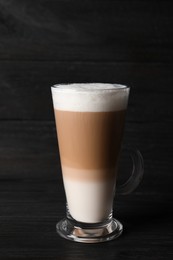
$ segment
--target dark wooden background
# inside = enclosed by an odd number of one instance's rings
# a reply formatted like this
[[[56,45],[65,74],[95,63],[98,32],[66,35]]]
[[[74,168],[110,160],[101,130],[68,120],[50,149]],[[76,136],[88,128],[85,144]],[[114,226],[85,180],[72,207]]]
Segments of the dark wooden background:
[[[59,259],[173,259],[173,228],[172,221],[173,217],[172,202],[173,179],[172,175],[173,167],[173,112],[173,6],[172,1],[95,0],[0,0],[0,257],[21,257]],[[121,220],[125,228],[125,232],[118,240],[103,244],[89,245],[74,243],[61,239],[55,233],[55,223],[65,215],[65,200],[62,184],[50,88],[52,84],[66,82],[111,82],[131,85],[131,91],[124,138],[124,143],[136,145],[141,151],[144,157],[145,165],[145,175],[142,183],[134,193],[126,197],[118,196],[115,203],[115,216]]]

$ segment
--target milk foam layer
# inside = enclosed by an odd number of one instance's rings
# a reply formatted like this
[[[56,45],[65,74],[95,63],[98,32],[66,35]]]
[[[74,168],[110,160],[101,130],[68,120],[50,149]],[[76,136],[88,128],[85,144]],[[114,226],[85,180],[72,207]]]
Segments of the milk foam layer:
[[[92,112],[113,111],[117,111],[121,110],[126,109],[127,105],[129,92],[129,88],[125,86],[119,84],[97,83],[75,83],[77,84],[57,85],[51,87],[53,100],[54,108],[58,110],[71,111]]]

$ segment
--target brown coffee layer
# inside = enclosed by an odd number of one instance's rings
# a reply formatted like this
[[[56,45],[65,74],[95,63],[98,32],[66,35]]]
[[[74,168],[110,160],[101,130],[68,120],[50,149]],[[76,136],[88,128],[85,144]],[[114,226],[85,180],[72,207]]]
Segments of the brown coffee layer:
[[[86,170],[93,169],[97,170],[102,169],[112,169],[116,168],[120,150],[122,138],[124,124],[125,110],[120,111],[102,112],[76,112],[55,110],[55,114],[59,146],[61,161],[62,165],[66,167],[77,169],[84,169]]]

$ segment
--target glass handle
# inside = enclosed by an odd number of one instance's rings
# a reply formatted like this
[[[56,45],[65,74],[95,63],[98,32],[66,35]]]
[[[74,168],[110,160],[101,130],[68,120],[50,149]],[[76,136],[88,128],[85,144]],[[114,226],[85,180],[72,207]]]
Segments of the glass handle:
[[[135,148],[127,147],[129,148],[125,148],[130,154],[131,158],[133,162],[132,174],[131,175],[127,181],[123,184],[121,185],[117,185],[116,191],[120,194],[121,194],[125,195],[130,193],[135,190],[140,183],[142,179],[144,171],[144,163],[143,158],[139,150]]]

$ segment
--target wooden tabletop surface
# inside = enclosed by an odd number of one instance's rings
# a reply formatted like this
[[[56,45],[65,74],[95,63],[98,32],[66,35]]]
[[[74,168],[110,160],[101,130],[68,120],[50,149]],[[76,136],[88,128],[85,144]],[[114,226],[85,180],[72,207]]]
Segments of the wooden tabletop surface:
[[[98,244],[82,244],[65,240],[56,234],[55,226],[58,220],[65,216],[65,199],[59,162],[57,143],[54,122],[48,122],[1,122],[0,126],[1,146],[1,156],[0,160],[1,170],[0,193],[0,256],[15,257],[29,257],[35,259],[35,257],[44,257],[56,259],[172,259],[173,251],[173,231],[172,220],[173,216],[172,203],[172,183],[170,177],[172,162],[170,151],[162,151],[163,144],[157,143],[153,146],[145,143],[152,137],[145,137],[149,135],[145,127],[146,133],[140,148],[145,160],[145,174],[142,182],[135,192],[127,196],[117,195],[114,204],[114,216],[122,222],[124,226],[124,231],[121,237],[114,241]],[[133,141],[137,133],[131,132],[127,129],[129,141]],[[157,134],[159,136],[159,128]]]
[[[20,1],[0,0],[0,258],[30,258],[74,260],[102,259],[133,260],[139,259],[148,260],[154,259],[158,260],[173,259],[173,209],[172,205],[173,197],[173,158],[173,101],[173,6],[171,0],[160,0],[156,1],[146,0],[93,0],[24,0]],[[144,177],[142,182],[135,192],[127,196],[117,195],[114,204],[114,216],[124,224],[124,232],[118,239],[110,242],[92,245],[75,243],[62,239],[56,234],[55,225],[65,214],[65,197],[62,182],[50,86],[56,83],[66,83],[68,82],[110,82],[130,85],[131,89],[125,128],[123,144],[131,144],[139,148],[144,157],[145,169]],[[129,169],[125,166],[123,171],[128,173]]]

